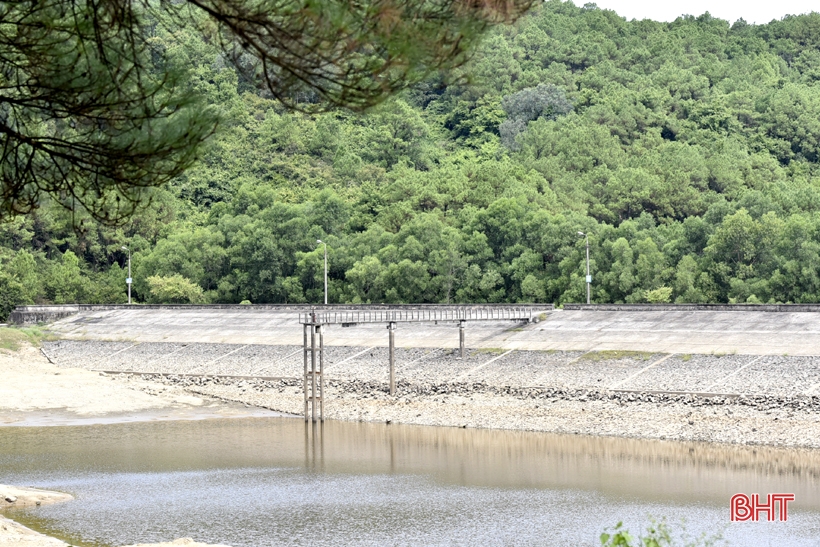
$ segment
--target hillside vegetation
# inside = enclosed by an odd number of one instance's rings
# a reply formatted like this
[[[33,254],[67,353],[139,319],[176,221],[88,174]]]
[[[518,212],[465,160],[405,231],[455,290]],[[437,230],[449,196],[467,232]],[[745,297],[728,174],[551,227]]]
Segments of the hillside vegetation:
[[[514,25],[491,31],[455,85],[431,80],[361,116],[341,111],[309,115],[286,110],[223,63],[216,49],[191,30],[154,28],[154,38],[177,64],[189,67],[191,86],[221,111],[222,123],[197,166],[154,195],[153,202],[121,228],[106,227],[47,203],[37,212],[0,226],[0,311],[21,302],[124,302],[126,245],[133,249],[134,294],[138,301],[222,302],[321,302],[324,240],[328,245],[330,302],[571,302],[585,299],[584,231],[590,238],[594,302],[817,302],[820,290],[820,14],[790,17],[761,26],[688,15],[670,23],[625,20],[612,11],[551,0]]]

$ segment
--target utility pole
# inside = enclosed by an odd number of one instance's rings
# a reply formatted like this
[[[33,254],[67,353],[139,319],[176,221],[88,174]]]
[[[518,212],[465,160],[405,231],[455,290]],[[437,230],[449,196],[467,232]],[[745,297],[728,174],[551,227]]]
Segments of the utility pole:
[[[321,240],[317,240],[317,243],[324,244],[324,304],[327,305],[328,303],[328,285],[327,274],[328,270],[327,265],[327,244]]]
[[[590,288],[592,279],[590,273],[589,245],[589,239],[588,234],[578,231],[577,235],[585,237],[586,241],[586,286],[587,304],[590,304],[591,300],[590,295]]]
[[[131,287],[132,283],[131,268],[131,253],[129,247],[123,246],[120,248],[128,252],[128,274],[126,280],[128,292],[128,304],[131,305]]]

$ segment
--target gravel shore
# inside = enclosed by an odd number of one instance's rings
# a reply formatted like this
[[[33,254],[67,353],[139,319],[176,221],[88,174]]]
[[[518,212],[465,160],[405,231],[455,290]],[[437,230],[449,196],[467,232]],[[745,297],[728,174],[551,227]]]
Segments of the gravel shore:
[[[670,355],[635,352],[590,352],[470,350],[463,360],[451,349],[403,348],[396,349],[397,393],[393,398],[388,393],[387,349],[337,346],[325,348],[326,418],[444,426],[510,429],[548,432],[820,448],[820,357],[726,355]],[[95,370],[146,372],[154,375],[118,374],[118,382],[183,388],[190,393],[295,414],[303,414],[302,347],[214,344],[131,344],[83,341],[63,341],[46,344],[45,351],[58,366],[80,366]],[[222,377],[218,375],[249,376],[256,378]]]

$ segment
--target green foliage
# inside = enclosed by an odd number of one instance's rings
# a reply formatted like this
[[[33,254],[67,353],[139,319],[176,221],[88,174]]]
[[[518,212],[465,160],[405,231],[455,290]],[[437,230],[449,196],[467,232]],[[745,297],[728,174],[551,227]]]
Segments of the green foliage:
[[[153,204],[119,228],[105,227],[79,211],[66,212],[52,202],[31,215],[0,226],[0,267],[8,280],[7,305],[36,302],[124,302],[127,246],[131,249],[136,301],[155,301],[148,278],[180,276],[201,289],[201,302],[320,303],[324,292],[324,248],[315,241],[327,242],[329,302],[576,302],[585,301],[585,242],[576,232],[589,233],[592,302],[634,303],[645,302],[820,302],[820,163],[816,117],[820,116],[820,61],[805,30],[820,22],[816,13],[761,25],[732,25],[707,17],[683,17],[673,22],[627,21],[611,11],[548,0],[516,24],[492,31],[468,64],[452,75],[458,85],[434,77],[360,115],[342,111],[311,114],[292,112],[221,58],[218,48],[190,28],[173,21],[150,38],[176,66],[185,67],[192,86],[223,119],[222,129],[203,151],[201,162],[152,194]]]
[[[199,304],[204,303],[204,297],[202,288],[179,274],[175,274],[170,276],[151,276],[147,278],[150,293],[149,302],[154,303],[179,304]]]
[[[685,529],[685,525],[681,524],[680,530],[675,531],[663,520],[650,519],[650,523],[643,534],[637,538],[631,535],[624,527],[622,522],[618,522],[614,528],[601,534],[599,538],[602,547],[712,547],[716,545],[727,545],[720,534],[710,536],[704,533],[700,537],[694,538],[689,537]]]
[[[563,91],[552,85],[540,84],[535,88],[527,88],[506,97],[502,100],[502,107],[508,118],[498,127],[502,143],[509,148],[515,150],[519,149],[516,139],[518,135],[526,130],[528,122],[541,118],[552,120],[571,111],[573,107],[566,97]]]
[[[34,327],[24,328],[10,327],[0,328],[0,348],[12,351],[17,351],[22,345],[27,344],[38,347],[42,341],[51,340],[55,340],[54,335],[44,332],[38,328]]]
[[[73,251],[67,250],[63,255],[61,261],[52,266],[50,274],[47,279],[45,290],[50,300],[57,304],[80,303],[88,291],[89,280],[81,275],[79,259]]]
[[[304,111],[335,106],[361,110],[378,104],[407,86],[464,64],[487,29],[497,23],[513,21],[531,8],[532,0],[516,0],[495,4],[466,4],[453,0],[376,2],[289,0],[215,0],[207,2],[144,2],[43,0],[0,2],[0,132],[3,136],[0,170],[3,174],[0,220],[31,212],[48,200],[75,212],[81,210],[104,222],[123,222],[155,195],[150,190],[180,176],[196,159],[220,118],[229,126],[245,118],[237,91],[257,92]],[[410,111],[396,114],[398,121],[373,128],[375,147],[388,165],[407,153],[408,136],[424,124]],[[199,197],[207,200],[225,197],[224,178]]]
[[[7,274],[0,272],[0,322],[4,322],[8,320],[9,315],[14,309],[18,305],[25,302],[25,291],[24,286]]]
[[[0,220],[34,210],[47,200],[69,209],[81,209],[104,221],[120,221],[135,211],[139,203],[151,198],[150,188],[166,183],[192,164],[198,147],[211,133],[215,123],[209,107],[189,92],[185,71],[163,61],[161,51],[152,47],[141,26],[159,23],[147,13],[149,3],[121,5],[76,0],[68,10],[66,4],[58,0],[38,2],[5,2],[0,5],[0,71],[3,75],[0,96],[0,131],[3,135],[4,151],[0,158],[0,170],[3,174],[3,192],[0,201]]]
[[[670,287],[663,286],[653,290],[645,290],[644,295],[645,301],[649,303],[668,303],[670,302],[673,289]]]

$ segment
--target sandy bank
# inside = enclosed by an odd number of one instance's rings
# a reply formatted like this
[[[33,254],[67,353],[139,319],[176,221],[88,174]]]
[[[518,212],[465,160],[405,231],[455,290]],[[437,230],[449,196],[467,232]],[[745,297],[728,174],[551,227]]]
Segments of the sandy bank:
[[[248,411],[241,405],[227,405],[217,400],[192,394],[184,389],[137,380],[129,381],[83,369],[60,367],[53,364],[36,348],[28,346],[14,352],[0,349],[0,425],[67,425],[121,421],[165,419],[193,419],[209,417],[231,417],[259,414],[254,410]]]
[[[243,405],[231,405],[213,398],[194,395],[180,387],[164,386],[148,381],[123,379],[81,369],[59,367],[53,364],[36,348],[28,346],[16,351],[0,350],[0,425],[55,425],[162,419],[187,419],[252,416],[261,415],[258,409],[248,409]],[[29,488],[0,485],[0,509],[21,508],[73,500],[69,494]],[[63,547],[69,545],[58,539],[41,534],[0,515],[0,546]],[[188,538],[184,538],[171,543],[159,544],[155,547],[182,545],[193,547],[206,547]]]
[[[137,389],[133,385],[127,386],[92,371],[70,368],[61,368],[49,363],[37,348],[27,347],[15,352],[0,352],[0,368],[3,378],[0,388],[0,411],[34,411],[59,409],[82,415],[88,415],[153,409],[183,405],[198,406],[203,404],[203,398],[192,396],[181,391],[153,396]]]
[[[28,507],[58,503],[75,499],[69,494],[30,488],[9,486],[0,484],[0,509]],[[67,545],[65,542],[39,533],[0,515],[0,545],[16,545],[34,547],[59,547]]]
[[[61,540],[40,533],[32,530],[12,520],[6,518],[0,515],[0,546],[39,547],[69,547],[69,544]],[[140,544],[127,547],[174,547],[178,546],[197,547],[229,547],[222,545],[210,545],[197,542],[190,538],[181,538],[170,542],[151,544]]]
[[[38,533],[22,525],[0,515],[0,545],[5,546],[36,547],[64,547],[68,545],[61,540]]]
[[[15,508],[45,505],[67,501],[75,499],[69,494],[58,492],[30,488],[9,486],[0,484],[0,510],[13,507]]]

